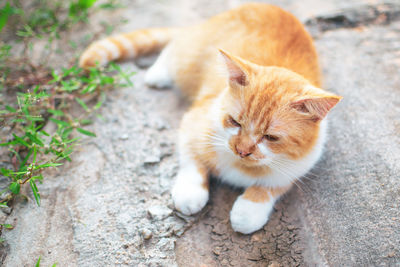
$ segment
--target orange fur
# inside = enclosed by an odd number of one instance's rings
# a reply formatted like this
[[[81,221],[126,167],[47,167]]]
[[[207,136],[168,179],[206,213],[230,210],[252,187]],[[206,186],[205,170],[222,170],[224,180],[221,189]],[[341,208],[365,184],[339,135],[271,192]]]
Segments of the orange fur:
[[[83,68],[87,68],[95,66],[96,64],[104,65],[113,60],[125,59],[140,56],[159,51],[180,31],[174,28],[153,28],[151,29],[144,29],[109,37],[103,40],[95,42],[88,47],[81,55],[79,65]],[[104,41],[112,43],[119,52],[119,56],[113,56],[112,52],[113,48],[107,47],[103,45]],[[106,58],[101,58],[101,53],[106,53]]]
[[[292,15],[275,6],[254,3],[220,14],[201,24],[181,30],[179,35],[177,29],[159,28],[136,31],[120,35],[130,41],[135,55],[140,55],[159,50],[175,35],[173,51],[177,56],[172,61],[175,84],[194,101],[191,112],[195,118],[186,121],[189,126],[188,135],[194,135],[199,131],[192,131],[196,128],[201,132],[210,127],[194,127],[192,126],[202,120],[202,115],[209,110],[214,98],[218,97],[226,86],[226,77],[219,75],[218,52],[216,48],[224,49],[222,53],[228,60],[227,64],[237,65],[246,73],[249,83],[241,94],[246,106],[239,115],[237,119],[246,123],[256,123],[258,143],[269,127],[272,120],[278,118],[283,129],[288,130],[286,142],[272,143],[268,145],[274,153],[286,153],[293,159],[301,158],[312,148],[318,136],[318,124],[311,120],[306,120],[304,115],[292,110],[285,109],[287,103],[303,95],[325,99],[330,98],[329,107],[322,112],[323,117],[341,98],[328,93],[318,92],[309,92],[303,88],[308,84],[320,86],[320,74],[316,52],[310,36],[304,29],[300,22]],[[251,141],[244,126],[238,135],[230,140],[230,145],[235,154],[237,147],[260,157],[256,142]],[[80,63],[83,67],[93,66],[99,58],[98,50],[106,51],[108,60],[113,60],[111,53],[99,42],[95,42],[83,53]],[[210,170],[214,169],[212,148],[192,145],[193,155]],[[251,160],[244,159],[234,165],[253,177],[268,172],[268,167],[253,168]],[[121,58],[126,58],[129,54],[126,47],[115,37],[107,38],[120,50]],[[305,103],[312,107],[312,103],[300,99],[292,105],[300,106]],[[239,90],[232,90],[232,94],[236,97]],[[200,138],[194,136],[192,144]],[[226,106],[230,105],[229,99],[226,99]],[[290,89],[285,92],[282,88]],[[320,118],[320,112],[316,118]]]
[[[311,38],[297,19],[292,15],[275,6],[263,4],[249,4],[218,15],[199,25],[193,27],[180,36],[174,49],[179,53],[179,59],[175,65],[177,76],[176,84],[190,96],[196,95],[203,84],[209,84],[212,89],[224,87],[225,80],[221,81],[221,77],[216,77],[215,63],[218,55],[216,48],[223,49],[232,54],[256,64],[263,66],[276,66],[288,68],[308,79],[314,86],[320,86],[320,75],[317,57]],[[196,57],[200,60],[192,60]]]
[[[198,164],[197,168],[199,173],[200,173],[203,179],[202,186],[204,189],[208,190],[209,188],[208,169],[202,164]]]
[[[258,203],[273,201],[290,188],[293,181],[300,177],[289,177],[284,184],[274,174],[286,163],[288,168],[304,159],[304,170],[295,170],[302,175],[308,171],[316,161],[322,151],[321,138],[321,122],[330,110],[340,101],[341,97],[322,90],[320,73],[316,51],[311,38],[302,25],[294,16],[277,7],[265,4],[251,3],[220,14],[200,24],[178,30],[174,29],[157,29],[141,30],[109,38],[91,45],[82,55],[80,65],[86,68],[94,65],[97,60],[104,64],[111,60],[136,56],[156,51],[168,44],[167,71],[178,88],[194,102],[182,121],[180,131],[180,148],[184,164],[195,164],[197,171],[192,177],[197,177],[190,186],[198,185],[199,174],[202,179],[200,186],[208,190],[208,174],[227,176],[231,180],[239,184],[244,184],[235,180],[238,173],[247,179],[249,185],[242,198]],[[180,187],[176,187],[178,204],[190,213],[198,211],[198,203],[192,202],[192,206],[186,208],[184,199],[191,196]],[[207,196],[202,190],[194,189],[200,203],[205,206]],[[229,140],[222,140],[221,131],[225,135],[230,132]],[[255,229],[241,229],[241,224],[237,223],[239,231],[248,232]],[[272,158],[277,155],[281,158],[274,164]],[[273,182],[259,180],[269,179],[270,175],[274,175]],[[257,186],[253,184],[252,179],[258,179]],[[318,155],[307,159],[312,152]],[[241,217],[234,213],[235,221]],[[221,66],[227,72],[221,74]],[[184,174],[193,169],[186,168]],[[282,176],[289,175],[282,171]]]
[[[290,187],[285,187],[269,188],[257,186],[251,186],[245,190],[244,195],[243,193],[243,198],[254,202],[260,203],[267,202],[272,198],[282,195],[290,189]]]

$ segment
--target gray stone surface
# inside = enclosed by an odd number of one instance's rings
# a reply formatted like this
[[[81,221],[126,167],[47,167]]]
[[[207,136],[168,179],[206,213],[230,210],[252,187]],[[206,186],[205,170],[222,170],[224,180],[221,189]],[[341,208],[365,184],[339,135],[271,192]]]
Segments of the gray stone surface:
[[[386,27],[376,26],[327,32],[318,37],[316,42],[323,66],[326,88],[345,97],[331,117],[330,137],[323,160],[314,171],[318,178],[314,182],[309,183],[311,194],[302,194],[301,198],[304,203],[304,216],[316,241],[320,253],[329,266],[400,266],[400,260],[400,193],[400,57],[400,22],[396,21]]]
[[[32,266],[40,255],[44,267],[58,262],[58,266],[177,266],[295,266],[400,266],[400,176],[400,74],[400,21],[395,21],[385,26],[377,26],[369,22],[366,27],[361,19],[356,28],[338,29],[333,28],[313,30],[323,69],[326,88],[345,97],[331,115],[330,139],[322,160],[307,177],[278,204],[270,222],[260,231],[250,236],[234,234],[230,228],[227,213],[237,193],[226,187],[216,186],[212,193],[212,201],[198,217],[182,217],[172,211],[169,189],[178,167],[175,148],[176,133],[180,118],[187,105],[174,90],[160,91],[147,89],[143,84],[143,69],[134,77],[135,87],[112,92],[103,111],[104,121],[97,121],[92,127],[99,137],[86,140],[72,162],[60,170],[48,173],[45,183],[39,186],[42,197],[42,207],[37,207],[33,201],[16,203],[13,211],[6,222],[15,225],[15,230],[2,232],[7,244],[3,266]],[[120,31],[152,26],[185,25],[235,6],[244,1],[186,1],[182,0],[154,1],[138,0],[108,17],[100,16],[98,20],[116,20],[126,16],[130,23],[120,27]],[[354,1],[276,0],[268,2],[277,4],[292,12],[303,21],[320,14],[322,19],[310,20],[310,29],[321,23],[332,23],[327,18],[334,16],[343,8],[351,8],[361,14],[366,10],[359,5],[368,4],[378,7],[383,1],[358,0]],[[130,63],[124,63],[123,67],[136,68]]]

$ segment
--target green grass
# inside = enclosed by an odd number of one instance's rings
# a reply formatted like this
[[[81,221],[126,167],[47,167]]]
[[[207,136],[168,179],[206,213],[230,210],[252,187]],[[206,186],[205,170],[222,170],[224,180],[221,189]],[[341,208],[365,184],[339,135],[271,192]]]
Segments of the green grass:
[[[74,150],[74,146],[78,143],[80,137],[75,137],[77,133],[92,137],[96,137],[95,133],[83,128],[87,125],[91,124],[93,115],[101,116],[97,113],[105,100],[105,91],[118,87],[132,85],[128,79],[129,73],[123,72],[115,63],[104,69],[92,68],[85,74],[82,69],[75,66],[51,73],[51,78],[41,84],[33,87],[26,92],[17,92],[17,102],[12,106],[5,104],[0,109],[0,124],[10,128],[8,138],[3,136],[0,145],[9,149],[11,168],[1,168],[0,172],[10,179],[10,185],[0,193],[9,191],[13,194],[1,200],[0,204],[7,202],[15,195],[20,194],[20,187],[26,184],[30,185],[37,204],[40,205],[40,196],[36,183],[43,181],[42,170],[52,167],[57,167],[63,164],[64,160],[71,160],[70,155]],[[71,107],[76,104],[80,106],[81,111],[77,117],[69,113]],[[44,128],[49,123],[56,124],[56,131],[48,133]]]
[[[35,267],[40,267],[41,262],[41,258],[40,256],[36,262]],[[50,267],[56,267],[57,265],[57,263],[55,263]]]
[[[95,6],[96,0],[74,0],[70,1],[48,0],[32,0],[30,6],[22,1],[15,0],[6,2],[0,9],[0,31],[15,32],[15,36],[9,40],[0,41],[0,125],[2,135],[0,137],[0,153],[7,153],[8,159],[0,169],[1,174],[9,179],[9,185],[0,192],[0,208],[11,204],[13,199],[22,195],[21,187],[28,186],[36,203],[40,206],[40,183],[45,181],[45,169],[57,168],[69,161],[82,136],[96,137],[95,133],[86,128],[97,117],[101,117],[99,110],[106,99],[107,91],[132,84],[129,79],[133,73],[123,71],[118,65],[112,64],[104,68],[95,68],[85,71],[76,65],[77,57],[66,67],[53,69],[46,62],[38,64],[32,63],[29,55],[36,40],[46,40],[49,52],[54,55],[57,51],[50,44],[59,42],[61,33],[70,31],[74,25],[80,24],[85,25],[91,12],[95,12],[100,9],[114,9],[121,5],[116,1],[110,1]],[[69,42],[73,49],[83,51],[84,46]],[[22,45],[23,49],[18,53],[13,51],[15,45]],[[72,113],[72,107],[79,108],[79,112]],[[2,229],[10,225],[2,224]],[[48,127],[51,123],[55,127]],[[11,21],[20,21],[12,24]]]

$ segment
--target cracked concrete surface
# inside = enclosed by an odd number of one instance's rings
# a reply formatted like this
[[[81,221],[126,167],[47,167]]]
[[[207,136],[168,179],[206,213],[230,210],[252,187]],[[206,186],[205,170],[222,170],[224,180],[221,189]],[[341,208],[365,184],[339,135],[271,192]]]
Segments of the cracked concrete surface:
[[[331,115],[330,137],[323,159],[306,177],[277,204],[269,222],[264,228],[252,235],[235,234],[230,227],[228,213],[238,192],[215,182],[209,203],[202,213],[194,217],[179,216],[172,209],[169,191],[174,176],[178,168],[175,147],[177,127],[187,104],[175,90],[162,91],[150,90],[143,85],[143,69],[134,77],[135,87],[112,92],[103,111],[104,121],[98,121],[92,126],[98,137],[86,141],[71,163],[60,170],[48,174],[46,182],[39,186],[42,197],[42,207],[37,207],[33,201],[17,203],[6,223],[14,224],[16,229],[2,233],[8,244],[3,250],[3,266],[31,266],[42,255],[42,266],[49,266],[57,261],[59,266],[395,266],[400,266],[400,163],[400,72],[400,21],[388,20],[391,15],[378,19],[387,6],[380,1],[365,0],[349,1],[286,0],[268,2],[277,4],[292,12],[308,25],[316,40],[324,75],[324,88],[342,95],[344,99]],[[142,0],[128,3],[127,7],[107,16],[110,20],[126,17],[130,22],[117,30],[124,31],[150,26],[185,25],[220,12],[246,1],[187,1],[179,0],[150,2]],[[346,28],[340,25],[337,14],[346,14],[357,22]],[[381,11],[375,19],[364,19],[371,9]],[[123,63],[124,68],[137,68],[131,63]],[[388,10],[394,14],[399,8],[398,4]]]
[[[177,260],[180,266],[227,266],[267,266],[273,263],[279,264],[283,266],[301,266],[305,265],[303,256],[306,245],[301,237],[300,229],[301,225],[299,219],[295,197],[296,193],[292,192],[276,205],[276,211],[272,214],[269,222],[262,230],[250,235],[244,235],[233,232],[230,226],[229,219],[229,213],[232,205],[239,192],[235,192],[226,186],[221,186],[214,185],[218,188],[212,191],[212,199],[205,213],[197,223],[188,230],[182,238],[178,240],[176,251]]]

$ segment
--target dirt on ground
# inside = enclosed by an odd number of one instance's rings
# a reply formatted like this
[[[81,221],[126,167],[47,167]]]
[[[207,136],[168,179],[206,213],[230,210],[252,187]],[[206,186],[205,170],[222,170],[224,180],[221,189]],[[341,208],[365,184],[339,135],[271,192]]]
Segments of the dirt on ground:
[[[304,242],[300,235],[299,229],[302,228],[297,211],[296,200],[299,196],[295,188],[277,204],[269,222],[263,229],[251,235],[245,235],[234,232],[230,226],[229,217],[230,210],[239,192],[227,186],[215,184],[211,193],[211,199],[209,203],[193,225],[187,229],[184,235],[177,241],[176,252],[178,265],[191,267],[206,266],[304,266],[304,260],[303,256],[305,248]]]

